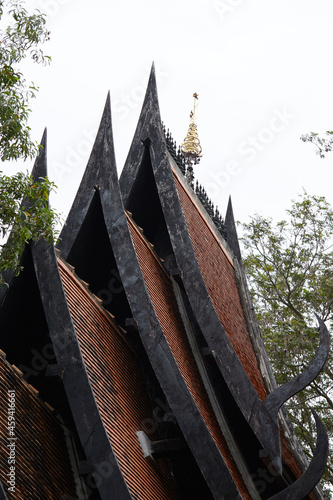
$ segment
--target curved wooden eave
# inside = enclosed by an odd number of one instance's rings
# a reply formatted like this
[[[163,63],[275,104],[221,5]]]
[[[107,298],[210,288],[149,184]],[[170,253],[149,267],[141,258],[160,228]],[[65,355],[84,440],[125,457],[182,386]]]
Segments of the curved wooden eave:
[[[138,122],[131,146],[123,169],[119,181],[123,203],[126,206],[131,189],[138,172],[140,164],[138,157],[142,159],[145,147],[145,140],[149,138],[147,133],[149,129],[160,129],[161,120],[159,108],[154,64],[153,63],[151,70],[146,93]]]
[[[231,499],[239,498],[239,493],[228,469],[187,387],[160,326],[144,280],[131,238],[120,193],[112,139],[110,101],[108,96],[100,126],[88,164],[76,197],[61,236],[59,247],[64,258],[68,255],[83,222],[96,188],[99,192],[106,228],[124,289],[145,350],[170,407],[214,498],[220,499],[222,494]]]
[[[314,410],[311,410],[316,423],[317,433],[317,441],[314,453],[311,461],[308,467],[300,478],[299,478],[287,488],[283,490],[279,493],[269,498],[269,500],[302,500],[313,491],[325,471],[329,450],[329,439],[324,424]]]
[[[59,238],[58,247],[64,260],[67,260],[68,255],[86,216],[91,202],[96,191],[100,191],[104,197],[107,191],[109,197],[113,189],[111,172],[116,166],[112,129],[111,121],[110,100],[110,93],[108,93],[102,117],[90,157],[73,204]]]
[[[3,486],[1,482],[0,483],[0,500],[8,500],[8,498],[6,494]]]
[[[128,240],[126,244],[124,236],[127,231],[124,225],[119,224],[119,232],[114,236],[113,249],[122,281],[139,334],[150,363],[166,398],[168,404],[176,420],[206,482],[214,498],[219,499],[224,494],[226,499],[235,499],[240,498],[233,479],[191,395],[172,353],[158,320],[141,272],[140,266],[130,239],[130,234],[125,235]]]
[[[191,395],[170,349],[158,320],[145,283],[135,251],[128,226],[119,187],[116,165],[113,154],[110,107],[108,98],[101,123],[90,159],[76,198],[61,236],[62,240],[59,246],[64,257],[68,254],[82,223],[94,193],[94,186],[98,186],[105,224],[123,286],[146,353],[171,409],[214,498],[219,499],[224,494],[224,498],[232,500],[239,498],[239,492],[218,448],[211,435]]]
[[[261,334],[259,326],[250,295],[239,244],[231,197],[229,197],[225,220],[228,235],[227,241],[237,260],[235,263],[235,271],[240,281],[241,295],[245,300],[243,307],[245,312],[250,334],[262,372],[266,375],[265,380],[270,393],[263,402],[273,419],[277,421],[277,412],[276,407],[280,408],[284,402],[303,387],[309,385],[310,381],[316,377],[323,366],[323,362],[327,359],[329,345],[328,332],[323,332],[324,326],[318,317],[320,326],[322,343],[326,344],[326,349],[319,348],[319,351],[327,351],[322,354],[322,361],[312,375],[302,384],[298,383],[294,391],[289,392],[287,388],[291,386],[294,382],[290,381],[282,386],[278,387],[271,367]],[[301,469],[306,471],[306,477],[309,478],[312,467],[308,469],[308,461],[298,441],[293,427],[283,407],[283,418],[279,420],[284,432],[288,436],[287,441],[292,448],[296,447],[296,454],[295,459]],[[316,498],[323,498],[323,493],[317,484],[321,475],[317,473],[317,483],[315,478],[311,477],[312,484],[317,486],[315,493]],[[279,393],[285,393],[284,397],[280,398],[280,403],[275,404],[275,409],[267,407],[272,400],[277,400]],[[293,484],[290,491],[294,490]],[[305,374],[301,374],[302,379]]]
[[[120,191],[118,206],[114,203],[109,207],[106,199],[102,198],[105,220],[117,265],[122,282],[141,340],[153,369],[170,407],[199,467],[214,498],[219,499],[223,493],[225,498],[237,499],[239,494],[231,475],[190,393],[165,337],[157,317],[139,265],[120,198]]]
[[[47,176],[47,128],[45,127],[41,141],[40,146],[37,157],[34,164],[31,175],[35,182],[41,179],[45,179]]]
[[[125,206],[137,177],[141,161],[145,150],[149,150],[150,157],[158,193],[169,235],[178,267],[181,272],[184,287],[198,323],[219,368],[233,395],[236,402],[252,429],[263,448],[263,456],[268,456],[278,471],[282,474],[280,433],[275,416],[270,413],[258,396],[234,350],[213,306],[205,285],[192,245],[174,181],[171,168],[160,117],[154,66],[151,73],[144,102],[135,135],[120,180],[123,199]],[[231,231],[231,248],[240,259],[240,253],[237,235],[232,211],[231,200],[229,202],[226,221]],[[198,295],[198,283],[201,291]]]
[[[281,407],[286,401],[309,385],[319,374],[322,370],[328,358],[330,345],[330,336],[326,326],[322,319],[317,316],[320,329],[320,342],[315,355],[309,365],[297,376],[277,388],[268,395],[264,401],[265,406],[272,416],[278,419],[278,412]]]
[[[238,288],[246,322],[254,350],[267,391],[270,392],[277,387],[276,381],[268,357],[254,309],[248,286],[248,282],[245,272],[239,244],[231,197],[229,197],[225,219],[225,223],[227,230],[227,242],[235,257],[234,262],[235,275],[236,275]]]
[[[41,298],[58,367],[63,373],[62,381],[80,440],[88,461],[98,468],[99,464],[106,462],[114,469],[110,477],[97,478],[98,490],[102,498],[106,500],[111,496],[118,499],[130,500],[131,496],[124,480],[103,424],[89,380],[72,320],[68,307],[59,271],[54,247],[42,240],[35,244],[31,243],[32,257]],[[34,178],[47,177],[46,150],[46,134],[44,134],[44,146],[33,171]]]
[[[152,69],[144,102],[132,145],[120,179],[123,200],[125,205],[138,172],[139,165],[138,157],[142,157],[144,146],[148,146],[156,185],[159,197],[177,265],[181,272],[184,286],[197,321],[219,368],[238,406],[265,450],[277,468],[281,469],[279,429],[264,407],[241,363],[215,311],[206,288],[192,245],[173,177],[161,123],[154,67]]]
[[[225,222],[227,233],[227,242],[230,248],[239,261],[241,261],[241,254],[240,249],[234,217],[232,204],[231,197],[229,197],[227,209],[226,213]]]
[[[78,434],[87,459],[92,466],[97,475],[98,490],[102,498],[106,500],[111,496],[118,499],[130,500],[131,497],[106,432],[90,383],[70,313],[68,307],[59,271],[54,247],[43,241],[32,246],[33,261],[42,301],[56,360],[57,368],[62,374],[62,381]],[[108,463],[112,469],[112,474],[107,477],[101,478],[97,471],[101,463]]]

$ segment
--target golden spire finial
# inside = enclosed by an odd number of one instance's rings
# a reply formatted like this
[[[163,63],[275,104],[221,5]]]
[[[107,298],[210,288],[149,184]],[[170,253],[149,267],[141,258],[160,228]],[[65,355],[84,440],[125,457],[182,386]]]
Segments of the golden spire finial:
[[[193,164],[198,164],[202,155],[202,150],[198,136],[196,123],[195,122],[196,119],[195,114],[196,108],[198,104],[198,93],[193,93],[194,101],[194,105],[193,110],[190,114],[190,120],[191,120],[188,131],[186,137],[183,142],[181,149],[183,155],[185,159],[185,163],[189,166],[192,167]]]

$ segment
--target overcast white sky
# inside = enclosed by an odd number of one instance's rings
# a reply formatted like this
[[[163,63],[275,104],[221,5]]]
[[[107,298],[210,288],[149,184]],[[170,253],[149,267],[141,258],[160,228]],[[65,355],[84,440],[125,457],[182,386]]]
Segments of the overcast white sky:
[[[295,198],[305,188],[310,194],[325,195],[333,206],[333,152],[320,161],[312,144],[300,142],[301,133],[312,131],[322,133],[333,128],[332,96],[332,73],[333,2],[329,0],[166,0],[27,0],[28,9],[35,7],[47,13],[51,39],[44,51],[52,56],[53,62],[49,68],[26,66],[27,76],[41,87],[33,106],[31,124],[34,139],[40,140],[44,126],[48,126],[48,154],[49,176],[58,186],[58,193],[52,199],[52,204],[65,215],[70,208],[87,161],[96,130],[99,124],[108,89],[111,93],[115,145],[119,173],[123,166],[139,115],[152,61],[155,61],[162,118],[179,144],[187,133],[194,92],[198,92],[197,125],[204,156],[195,173],[224,214],[231,193],[236,218],[245,221],[256,212],[281,218],[291,198]],[[32,168],[27,162],[22,168]]]

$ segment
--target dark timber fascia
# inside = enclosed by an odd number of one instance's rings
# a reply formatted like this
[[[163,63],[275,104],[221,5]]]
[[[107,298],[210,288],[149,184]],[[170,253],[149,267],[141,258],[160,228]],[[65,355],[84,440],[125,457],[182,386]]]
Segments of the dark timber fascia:
[[[132,186],[138,173],[139,160],[143,155],[142,147],[148,148],[159,197],[177,265],[181,272],[182,280],[189,300],[201,330],[225,380],[234,397],[237,404],[263,447],[262,456],[268,456],[280,474],[282,469],[280,435],[277,418],[277,411],[287,399],[298,392],[311,382],[323,367],[328,354],[329,345],[328,333],[321,324],[321,342],[314,361],[304,373],[296,379],[273,391],[263,404],[249,379],[232,346],[210,300],[192,245],[172,174],[160,116],[154,67],[152,68],[144,103],[132,144],[120,181],[125,206]],[[229,234],[228,243],[241,265],[241,257],[232,208],[230,200],[227,212],[226,223]],[[316,477],[317,483],[321,477]]]
[[[314,467],[309,468],[307,458],[297,439],[295,432],[284,408],[282,407],[283,403],[303,388],[310,384],[316,377],[322,369],[327,359],[329,351],[329,335],[325,324],[318,318],[320,329],[320,344],[314,359],[308,368],[297,377],[277,388],[276,381],[270,365],[264,344],[248,287],[243,261],[240,250],[231,197],[229,197],[225,220],[228,238],[227,239],[229,246],[233,252],[235,257],[234,261],[235,273],[243,309],[252,342],[269,394],[263,403],[269,411],[273,419],[278,419],[278,409],[282,410],[280,417],[280,425],[281,425],[291,449],[296,450],[295,459],[302,470],[306,470],[306,478],[314,469]],[[324,497],[319,484],[313,492],[317,498],[323,499]],[[317,474],[317,478],[319,482],[320,474]],[[310,479],[314,484],[314,477]],[[317,463],[321,460],[318,456]],[[315,417],[317,425],[321,425],[317,423],[317,417]]]
[[[238,260],[241,261],[241,254],[238,239],[235,221],[234,218],[231,197],[229,197],[225,220],[226,229],[227,233],[227,242],[230,248]]]
[[[66,260],[87,213],[95,191],[99,191],[102,197],[107,198],[111,198],[111,194],[114,188],[109,172],[116,163],[115,156],[111,123],[110,104],[110,93],[108,93],[107,100],[92,151],[78,191],[62,231],[60,235],[58,247],[61,252],[62,258]]]
[[[104,427],[90,383],[72,320],[66,300],[60,276],[54,247],[41,240],[32,247],[32,252],[34,265],[50,336],[55,353],[57,368],[61,367],[62,381],[78,434],[87,459],[93,464],[96,481],[101,498],[107,500],[110,496],[124,500],[130,500],[131,497],[123,477]],[[107,463],[113,474],[103,478],[98,472],[99,466]]]
[[[31,174],[34,181],[36,182],[41,180],[47,178],[47,128],[44,128],[43,134],[40,145],[37,157]]]
[[[8,498],[4,490],[4,488],[1,482],[0,483],[0,500],[8,500]]]
[[[238,288],[245,319],[257,359],[267,391],[270,392],[277,387],[276,381],[269,361],[262,337],[250,294],[239,244],[231,197],[229,197],[225,220],[228,235],[227,242],[234,255],[234,260],[233,258],[237,286]]]
[[[273,417],[278,418],[278,412],[284,402],[291,398],[294,395],[309,385],[318,375],[322,370],[325,364],[329,354],[330,338],[327,328],[323,321],[318,317],[317,317],[320,329],[320,343],[316,353],[313,359],[307,368],[297,376],[276,389],[267,396],[264,402],[265,406]]]
[[[154,67],[152,69],[147,90],[135,135],[120,180],[123,199],[125,205],[138,172],[139,160],[143,155],[143,147],[149,145],[149,151],[157,188],[161,204],[177,264],[182,273],[182,280],[192,308],[208,345],[214,353],[217,364],[238,406],[277,469],[281,471],[281,459],[279,430],[277,425],[263,405],[248,376],[238,358],[210,300],[192,245],[172,174],[169,157],[166,146],[160,116]]]
[[[269,500],[301,500],[303,499],[314,490],[325,470],[329,451],[329,442],[326,430],[324,425],[314,410],[312,412],[316,422],[317,434],[317,441],[315,451],[312,459],[308,468],[299,479],[287,488],[270,498]]]
[[[110,103],[108,98],[96,140],[84,176],[61,237],[60,249],[64,258],[68,255],[77,235],[94,192],[94,186],[98,185],[105,223],[123,286],[144,347],[157,378],[186,441],[212,494],[215,499],[236,500],[240,496],[233,479],[191,395],[174,358],[160,325],[148,292],[133,245],[121,197],[114,157],[112,140]],[[142,144],[142,154],[145,149]]]
[[[263,404],[257,394],[237,356],[213,307],[196,259],[172,175],[160,117],[154,68],[152,69],[141,114],[132,145],[120,181],[125,206],[137,174],[138,164],[137,159],[143,144],[149,149],[150,157],[161,204],[178,268],[181,270],[183,283],[197,321],[214,356],[218,366],[240,409],[263,447],[263,457],[266,453],[278,471],[282,472],[280,437],[277,418],[277,411],[286,400],[309,384],[321,370],[328,356],[329,335],[321,321],[321,342],[314,360],[307,370],[295,379],[274,390]],[[241,265],[241,256],[231,203],[230,199],[226,219],[227,230],[229,234],[228,243]]]
[[[228,244],[235,256],[234,261],[235,273],[237,280],[237,284],[248,329],[266,387],[270,393],[267,397],[264,404],[269,400],[276,399],[281,389],[276,393],[277,386],[275,378],[268,358],[251,298],[239,245],[236,225],[232,203],[230,196],[225,218],[225,222],[227,229],[227,240]],[[294,452],[295,459],[301,469],[305,471],[309,464],[304,452],[296,436],[295,432],[284,408],[282,406],[280,416],[280,423],[290,447]],[[313,492],[317,499],[321,499],[325,498],[319,484]],[[270,412],[273,419],[277,418],[276,412],[271,407]],[[285,388],[281,391],[284,393],[288,392]],[[328,336],[325,332],[324,337]],[[290,382],[286,383],[290,386]],[[297,387],[300,388],[300,383]],[[321,338],[323,336],[321,331]]]
[[[80,440],[87,458],[92,463],[99,493],[102,499],[116,498],[120,500],[131,500],[131,496],[124,480],[103,424],[89,380],[70,313],[68,307],[59,271],[54,247],[41,240],[36,245],[32,244],[32,251],[33,261],[42,301],[57,364],[62,370],[62,381]],[[40,162],[37,169],[32,174],[40,177],[46,177],[46,154],[43,154],[44,162]],[[107,463],[111,472],[107,477],[102,477],[98,472],[99,466]]]

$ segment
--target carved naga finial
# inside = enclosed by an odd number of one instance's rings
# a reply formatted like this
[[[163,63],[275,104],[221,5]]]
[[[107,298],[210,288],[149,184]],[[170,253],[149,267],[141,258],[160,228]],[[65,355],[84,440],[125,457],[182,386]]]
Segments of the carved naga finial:
[[[320,333],[320,343],[316,353],[311,363],[301,374],[277,388],[273,392],[268,395],[264,401],[264,406],[274,420],[278,421],[278,412],[281,407],[287,400],[310,384],[317,376],[323,368],[329,353],[330,338],[329,333],[323,321],[316,315],[319,323]],[[324,425],[314,410],[311,410],[315,419],[318,434],[317,443],[313,458],[308,468],[298,480],[281,492],[271,497],[269,500],[300,500],[310,493],[318,483],[325,469],[328,455],[329,445],[328,437]]]
[[[324,425],[314,410],[311,410],[316,422],[317,432],[317,442],[313,457],[308,467],[301,477],[285,489],[269,498],[269,500],[302,500],[313,490],[318,483],[325,469],[329,451],[329,442],[327,433]]]
[[[330,337],[327,328],[322,320],[317,315],[320,331],[320,343],[317,352],[309,366],[300,374],[296,377],[277,388],[273,392],[268,395],[264,401],[264,405],[274,420],[277,420],[279,410],[284,403],[294,395],[302,390],[310,384],[318,375],[323,368],[328,357],[330,342]]]

